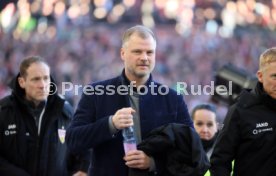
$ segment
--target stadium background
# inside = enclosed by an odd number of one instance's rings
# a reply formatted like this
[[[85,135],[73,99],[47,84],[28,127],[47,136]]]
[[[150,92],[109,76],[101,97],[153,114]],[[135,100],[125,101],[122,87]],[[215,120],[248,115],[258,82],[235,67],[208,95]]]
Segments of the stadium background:
[[[38,55],[44,57],[51,66],[53,75],[59,84],[59,89],[62,82],[71,82],[76,85],[82,85],[112,77],[120,73],[123,66],[119,53],[121,42],[121,34],[127,28],[135,24],[142,24],[152,28],[157,35],[158,40],[157,51],[157,61],[156,68],[153,74],[155,79],[175,89],[177,82],[185,82],[189,85],[210,85],[219,68],[230,63],[240,69],[244,69],[250,74],[254,75],[258,67],[258,58],[261,52],[270,47],[275,46],[276,40],[276,0],[238,0],[234,1],[220,0],[16,0],[10,1],[0,0],[0,99],[11,92],[7,85],[17,73],[19,64],[25,56]],[[185,99],[190,109],[198,103],[211,101],[210,95],[185,95]],[[73,90],[65,95],[75,107],[80,97],[80,92],[77,97]],[[218,114],[221,121],[224,117],[227,107],[226,103],[216,102],[219,108]]]

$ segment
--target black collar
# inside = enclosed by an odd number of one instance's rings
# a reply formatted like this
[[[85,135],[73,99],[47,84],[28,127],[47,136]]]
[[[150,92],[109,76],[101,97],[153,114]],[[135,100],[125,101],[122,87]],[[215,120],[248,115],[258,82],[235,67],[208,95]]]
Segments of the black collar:
[[[122,79],[122,84],[125,85],[131,86],[131,82],[130,81],[125,74],[125,70],[124,68],[121,75]],[[140,93],[138,92],[143,93],[146,91],[144,87],[142,87],[139,89],[139,92],[137,90],[137,87],[132,86],[131,89],[132,87],[133,91],[138,93],[138,94]],[[147,79],[145,86],[149,87],[149,86],[152,81],[152,77],[151,74],[148,80]]]
[[[260,99],[264,104],[272,109],[276,110],[276,99],[273,98],[265,92],[263,88],[263,84],[259,82],[258,82],[255,88],[254,92]]]

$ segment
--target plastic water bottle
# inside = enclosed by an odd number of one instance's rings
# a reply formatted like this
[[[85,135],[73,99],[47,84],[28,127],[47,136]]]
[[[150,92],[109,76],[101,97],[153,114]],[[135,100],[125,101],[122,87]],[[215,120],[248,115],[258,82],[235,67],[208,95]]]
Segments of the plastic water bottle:
[[[123,138],[123,142],[125,154],[132,150],[136,150],[137,149],[136,142],[135,134],[133,126],[129,126],[131,127],[124,128],[122,131]]]

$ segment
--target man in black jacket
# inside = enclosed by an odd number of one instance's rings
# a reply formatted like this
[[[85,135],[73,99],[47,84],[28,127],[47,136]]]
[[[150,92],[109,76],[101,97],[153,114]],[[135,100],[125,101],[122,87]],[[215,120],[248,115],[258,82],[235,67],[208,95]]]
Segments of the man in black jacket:
[[[65,141],[65,135],[67,127],[70,123],[73,111],[72,106],[57,94],[54,86],[50,86],[51,79],[50,76],[50,69],[47,63],[40,57],[35,56],[24,59],[20,66],[20,73],[13,82],[11,95],[6,97],[0,101],[0,176],[65,176],[69,175],[80,176],[85,176],[88,168],[89,162],[86,158],[79,156],[74,156],[67,152]]]
[[[270,48],[263,53],[260,57],[259,71],[257,72],[258,82],[255,89],[250,91],[243,91],[238,100],[229,110],[224,123],[224,126],[219,135],[211,159],[211,172],[213,176],[229,176],[232,170],[232,160],[234,160],[233,176],[260,176],[258,175],[266,176],[276,175],[276,127],[276,48]]]

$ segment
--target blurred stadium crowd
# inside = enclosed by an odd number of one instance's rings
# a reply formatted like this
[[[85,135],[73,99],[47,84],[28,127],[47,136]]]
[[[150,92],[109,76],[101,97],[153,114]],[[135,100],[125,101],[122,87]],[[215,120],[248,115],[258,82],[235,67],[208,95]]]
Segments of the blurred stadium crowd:
[[[253,74],[257,71],[259,54],[266,48],[275,46],[276,40],[276,0],[263,1],[247,0],[231,1],[219,0],[84,0],[21,0],[10,2],[1,0],[0,31],[0,98],[10,93],[8,83],[18,72],[18,65],[25,56],[34,55],[40,55],[48,61],[60,90],[62,82],[71,82],[76,85],[81,85],[115,76],[121,72],[123,65],[120,59],[121,35],[123,30],[134,24],[143,24],[152,28],[156,33],[158,38],[157,55],[157,64],[154,73],[155,79],[171,87],[176,88],[176,82],[185,82],[189,85],[210,85],[217,70],[225,64],[230,63],[244,69]],[[199,102],[211,100],[209,95],[186,95],[185,99],[190,109]],[[66,92],[66,96],[75,106],[79,99],[81,88]]]

